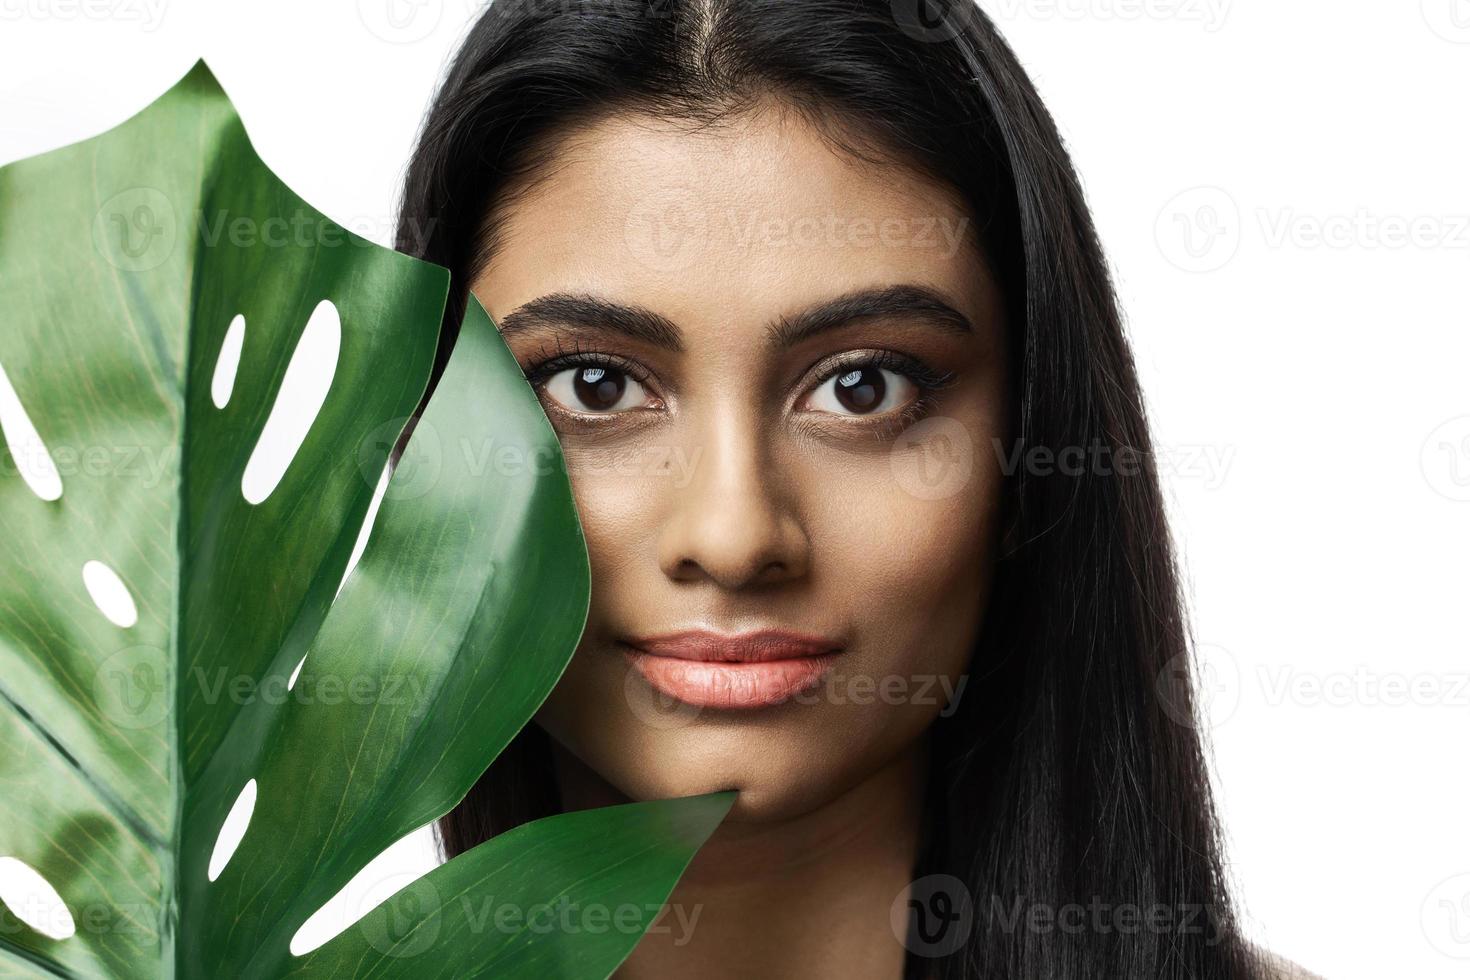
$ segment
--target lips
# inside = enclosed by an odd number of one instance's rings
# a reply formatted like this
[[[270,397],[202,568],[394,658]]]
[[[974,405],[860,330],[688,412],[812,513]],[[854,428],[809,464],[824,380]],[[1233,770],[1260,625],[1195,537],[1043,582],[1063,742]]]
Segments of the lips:
[[[780,703],[817,685],[840,652],[840,644],[824,638],[785,631],[770,630],[735,635],[692,631],[628,640],[625,655],[651,686],[670,697],[697,707],[734,709],[762,707]]]

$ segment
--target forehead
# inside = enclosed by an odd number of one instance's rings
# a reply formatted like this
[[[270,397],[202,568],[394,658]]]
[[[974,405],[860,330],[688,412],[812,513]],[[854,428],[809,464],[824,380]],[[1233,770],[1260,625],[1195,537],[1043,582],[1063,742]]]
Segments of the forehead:
[[[971,215],[955,193],[910,167],[857,160],[831,144],[799,114],[770,104],[706,128],[644,115],[605,115],[558,140],[548,165],[525,190],[513,193],[499,218],[499,248],[476,291],[496,315],[552,290],[584,291],[652,306],[684,327],[760,325],[770,318],[846,291],[903,282],[923,284],[947,293],[978,322],[987,306],[988,285]]]

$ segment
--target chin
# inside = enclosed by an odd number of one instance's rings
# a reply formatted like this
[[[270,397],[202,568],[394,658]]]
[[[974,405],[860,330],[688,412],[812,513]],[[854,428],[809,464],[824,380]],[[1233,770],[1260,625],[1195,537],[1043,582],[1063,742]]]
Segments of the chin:
[[[584,715],[575,726],[559,726],[556,711],[546,711],[537,718],[584,773],[608,789],[603,801],[668,799],[731,790],[739,794],[727,820],[738,824],[790,821],[823,807],[862,781],[886,762],[883,752],[856,753],[852,750],[863,741],[860,733],[848,733],[834,725],[804,724],[793,730],[757,712],[703,715],[684,727],[668,731],[651,731],[635,718],[589,726]],[[592,730],[604,733],[589,739]]]
[[[558,723],[557,713],[543,710],[537,719],[560,751],[559,763],[578,793],[590,792],[590,799],[573,801],[579,806],[675,798],[732,790],[740,794],[731,816],[739,819],[749,812],[751,799],[770,799],[772,788],[769,775],[741,760],[741,753],[714,751],[697,738],[682,739],[677,744],[638,738],[635,746],[611,733],[605,738],[587,738],[588,729],[580,724],[570,730]]]

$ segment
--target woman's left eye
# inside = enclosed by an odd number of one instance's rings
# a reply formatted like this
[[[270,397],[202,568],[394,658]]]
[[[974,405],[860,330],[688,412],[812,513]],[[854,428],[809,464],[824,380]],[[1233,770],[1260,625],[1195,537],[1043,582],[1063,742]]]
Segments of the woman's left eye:
[[[875,366],[862,366],[842,369],[821,383],[805,400],[805,409],[840,415],[857,416],[885,414],[905,407],[913,402],[919,394],[918,386],[911,379],[896,371]]]

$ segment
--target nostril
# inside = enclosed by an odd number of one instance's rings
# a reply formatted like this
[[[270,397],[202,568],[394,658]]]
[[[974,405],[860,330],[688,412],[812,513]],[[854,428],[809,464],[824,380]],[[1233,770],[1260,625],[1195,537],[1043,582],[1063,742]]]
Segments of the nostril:
[[[677,563],[668,576],[675,581],[684,582],[709,581],[724,589],[733,590],[774,585],[796,577],[793,573],[794,565],[783,560],[731,562],[703,562],[694,558],[685,558]]]
[[[680,495],[658,531],[658,563],[667,580],[684,583],[707,580],[726,590],[768,586],[804,575],[809,558],[809,541],[794,502],[748,473],[741,479],[722,479],[704,487],[705,492]]]

